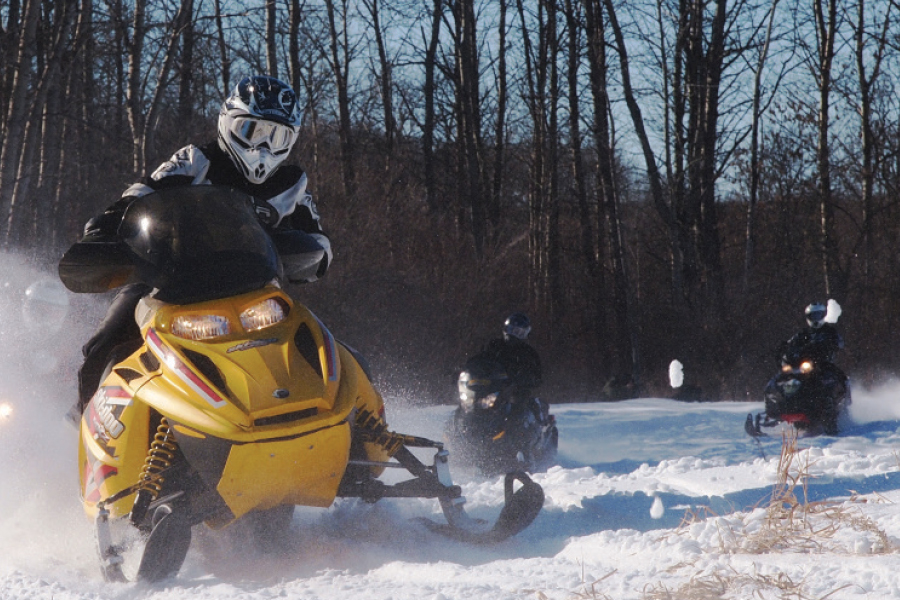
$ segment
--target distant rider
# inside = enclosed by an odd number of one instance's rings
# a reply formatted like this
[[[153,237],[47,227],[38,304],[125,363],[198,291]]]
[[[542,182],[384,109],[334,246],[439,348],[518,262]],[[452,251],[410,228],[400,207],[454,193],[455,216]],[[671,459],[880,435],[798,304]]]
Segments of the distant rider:
[[[292,282],[312,282],[323,276],[329,265],[332,255],[330,242],[321,229],[315,205],[307,189],[307,174],[297,165],[281,165],[289,155],[298,137],[301,115],[295,92],[286,82],[268,76],[252,76],[243,78],[222,105],[219,115],[217,140],[199,146],[189,145],[179,150],[141,182],[127,188],[121,198],[101,215],[87,222],[82,241],[115,241],[124,212],[134,199],[158,190],[201,184],[225,185],[244,192],[253,197],[258,218],[267,231],[294,229],[312,234],[327,253],[316,269],[297,272],[284,265],[285,277]],[[82,349],[85,359],[79,373],[79,400],[77,409],[79,416],[99,385],[101,376],[114,350],[120,346],[140,343],[140,333],[134,318],[134,311],[140,299],[152,290],[141,283],[121,287],[95,334]]]
[[[834,364],[835,354],[844,348],[844,340],[833,324],[826,322],[827,308],[825,304],[814,302],[806,307],[805,312],[807,326],[782,345],[782,354],[795,354],[803,358],[812,360],[816,367],[818,375],[817,380],[821,388],[823,401],[841,396],[845,393],[848,379],[844,372]]]
[[[813,360],[818,365],[825,365],[838,371],[840,370],[833,364],[836,353],[844,348],[844,340],[834,325],[825,321],[827,313],[827,306],[820,303],[812,303],[805,308],[805,315],[808,326],[796,334],[786,342],[787,349],[795,351]]]
[[[544,421],[548,412],[546,404],[534,397],[534,391],[542,384],[542,368],[539,355],[526,341],[531,330],[530,319],[520,311],[510,315],[504,322],[502,338],[493,339],[475,356],[470,361],[482,361],[491,360],[500,364],[506,372],[510,385],[506,393],[514,407],[531,407],[539,421]]]

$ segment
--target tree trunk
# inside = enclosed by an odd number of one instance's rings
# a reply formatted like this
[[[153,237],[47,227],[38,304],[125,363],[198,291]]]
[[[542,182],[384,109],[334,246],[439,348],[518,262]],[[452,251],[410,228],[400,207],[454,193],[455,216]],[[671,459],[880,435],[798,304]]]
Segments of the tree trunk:
[[[120,23],[128,52],[128,71],[126,101],[126,111],[132,136],[132,164],[133,172],[137,175],[142,175],[146,169],[146,157],[143,153],[145,137],[146,122],[142,105],[142,56],[146,32],[145,19],[146,0],[135,0],[134,11],[132,20],[133,36],[129,43],[127,36],[124,32],[125,27],[124,23]]]
[[[521,21],[527,90],[526,102],[533,126],[532,155],[529,182],[529,220],[530,288],[537,304],[542,305],[545,299],[544,286],[546,279],[546,255],[544,216],[545,172],[547,127],[545,98],[543,92],[546,88],[547,61],[543,33],[543,2],[538,2],[538,21],[541,29],[537,53],[533,50],[523,0],[517,0],[517,7]]]
[[[494,134],[494,142],[495,146],[493,170],[493,181],[490,199],[487,210],[487,217],[489,228],[489,240],[492,246],[497,242],[501,219],[501,203],[505,158],[506,133],[507,93],[507,0],[499,0],[499,6],[498,54],[497,61],[497,110]]]
[[[768,55],[773,32],[776,11],[779,0],[773,0],[769,11],[765,40],[758,59],[754,76],[752,103],[750,154],[749,195],[747,205],[747,210],[745,236],[745,252],[743,286],[745,294],[749,292],[754,267],[756,248],[755,214],[761,173],[759,154],[759,133],[762,114],[761,106],[762,90],[762,75]]]
[[[834,220],[834,204],[832,193],[829,139],[830,127],[830,97],[836,26],[838,18],[836,0],[812,0],[817,32],[817,76],[819,87],[819,105],[817,119],[817,151],[818,187],[820,214],[820,255],[823,272],[824,293],[829,297],[836,296],[842,299],[844,290],[838,288],[838,251]]]
[[[266,0],[265,8],[266,12],[266,25],[265,36],[266,56],[267,74],[272,77],[278,78],[277,35],[277,8],[275,0]]]
[[[479,82],[479,58],[478,54],[474,0],[458,0],[455,6],[458,31],[458,44],[456,50],[456,59],[458,83],[458,118],[461,124],[463,169],[463,175],[465,183],[465,193],[471,217],[471,229],[474,242],[476,257],[480,260],[484,255],[486,213],[482,185],[481,117]]]
[[[20,166],[22,147],[26,138],[26,128],[33,103],[32,88],[32,80],[34,76],[31,66],[33,60],[38,23],[40,18],[40,0],[26,0],[23,9],[23,22],[17,42],[16,60],[10,67],[14,71],[9,99],[9,109],[5,119],[3,143],[0,149],[0,210],[0,214],[9,216],[14,189]],[[8,222],[5,218],[0,232],[6,240]]]
[[[216,26],[216,38],[219,55],[222,89],[223,97],[227,97],[231,91],[230,70],[230,61],[228,57],[228,50],[225,37],[222,13],[221,0],[214,0],[214,18]]]
[[[546,0],[547,28],[546,36],[548,48],[547,54],[549,65],[549,103],[547,180],[549,184],[548,194],[546,243],[547,247],[547,273],[548,305],[553,332],[557,331],[564,311],[565,299],[561,276],[560,220],[559,161],[559,128],[558,124],[559,104],[559,81],[558,68],[559,40],[557,32],[557,7],[556,0]]]
[[[347,40],[348,33],[346,20],[347,14],[346,0],[342,0],[341,6],[342,10],[343,26],[339,33],[334,0],[325,0],[329,29],[331,62],[338,102],[339,122],[339,135],[341,151],[342,171],[342,178],[345,197],[348,201],[353,202],[355,198],[355,178],[352,148],[352,125],[350,115],[350,102],[348,85],[349,70],[351,59],[349,46]]]
[[[434,161],[435,102],[435,84],[436,62],[442,16],[442,0],[433,0],[433,5],[431,23],[431,33],[427,45],[424,63],[424,82],[423,86],[424,116],[422,132],[423,167],[424,171],[426,195],[426,204],[432,220],[436,219],[438,213]]]
[[[608,72],[603,14],[603,8],[598,0],[585,0],[589,41],[589,56],[591,60],[591,85],[594,101],[594,143],[597,150],[599,192],[602,211],[606,215],[607,237],[614,282],[613,289],[613,308],[615,340],[614,348],[615,360],[614,373],[620,380],[629,379],[636,384],[640,384],[640,360],[637,321],[634,314],[622,232],[622,226],[619,215],[619,196],[616,183],[612,128],[610,121],[611,110],[608,91]]]
[[[183,20],[182,43],[182,51],[180,59],[179,78],[179,96],[178,109],[179,117],[183,126],[185,126],[192,121],[194,102],[194,80],[193,76],[194,62],[195,31],[194,26],[194,0],[184,0],[183,7],[187,17]]]

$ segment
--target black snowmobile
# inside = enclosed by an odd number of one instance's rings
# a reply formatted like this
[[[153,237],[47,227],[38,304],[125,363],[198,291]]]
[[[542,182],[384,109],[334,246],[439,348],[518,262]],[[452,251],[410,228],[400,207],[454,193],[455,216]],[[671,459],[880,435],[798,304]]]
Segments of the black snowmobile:
[[[514,387],[502,366],[491,360],[483,359],[469,362],[458,377],[459,404],[448,424],[446,433],[449,446],[466,461],[471,462],[484,474],[490,476],[505,472],[519,470],[538,473],[555,464],[558,446],[558,430],[554,416],[549,413],[549,405],[537,398],[529,398],[526,402],[516,398]]]
[[[745,430],[750,435],[756,437],[764,434],[762,427],[771,427],[783,422],[789,423],[803,435],[838,435],[838,418],[845,412],[851,403],[850,382],[846,375],[832,363],[820,361],[797,348],[785,347],[781,351],[780,370],[767,384],[764,393],[765,411],[756,415],[748,414],[745,424]]]

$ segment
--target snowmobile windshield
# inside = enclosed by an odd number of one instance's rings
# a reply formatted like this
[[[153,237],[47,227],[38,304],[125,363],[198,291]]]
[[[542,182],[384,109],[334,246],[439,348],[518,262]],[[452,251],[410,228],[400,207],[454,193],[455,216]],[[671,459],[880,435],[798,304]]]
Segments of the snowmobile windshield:
[[[182,304],[226,297],[258,289],[277,276],[279,260],[272,240],[258,221],[249,196],[232,188],[213,186],[190,186],[163,190],[135,199],[128,208],[119,229],[120,238],[133,254],[138,279],[158,289],[157,296],[162,301]]]

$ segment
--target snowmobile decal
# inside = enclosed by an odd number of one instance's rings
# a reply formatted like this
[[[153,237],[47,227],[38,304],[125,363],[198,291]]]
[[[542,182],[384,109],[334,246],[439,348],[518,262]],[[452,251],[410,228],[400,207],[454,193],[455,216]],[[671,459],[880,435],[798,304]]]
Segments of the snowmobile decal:
[[[118,386],[106,386],[99,388],[93,399],[92,405],[93,409],[92,416],[99,421],[109,438],[116,439],[124,432],[125,426],[119,419],[123,411],[131,404],[132,396],[128,390]]]
[[[230,353],[247,350],[273,344],[278,343],[279,339],[277,338],[265,338],[267,339],[253,340],[236,345],[227,349],[226,353]]]
[[[212,388],[200,379],[159,337],[152,327],[147,333],[146,339],[149,347],[158,358],[172,369],[179,378],[214,408],[221,408],[227,404],[225,400]]]
[[[107,465],[99,461],[93,462],[89,460],[85,462],[83,477],[83,486],[84,500],[90,502],[98,502],[101,498],[100,487],[107,478],[118,474],[118,469],[114,467]]]
[[[92,400],[88,405],[85,412],[85,420],[88,431],[95,442],[110,456],[116,457],[116,448],[110,445],[111,441],[120,437],[125,430],[125,426],[120,419],[123,412],[131,404],[132,398],[130,391],[118,386],[104,386],[99,388]]]

